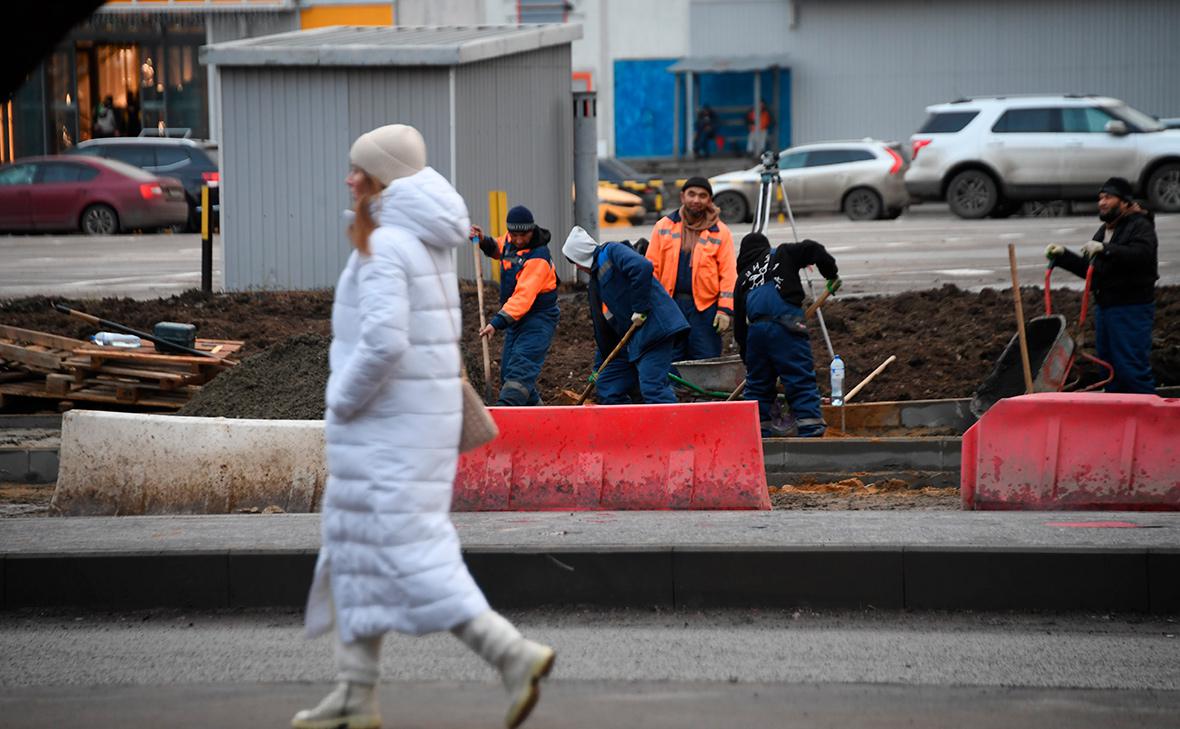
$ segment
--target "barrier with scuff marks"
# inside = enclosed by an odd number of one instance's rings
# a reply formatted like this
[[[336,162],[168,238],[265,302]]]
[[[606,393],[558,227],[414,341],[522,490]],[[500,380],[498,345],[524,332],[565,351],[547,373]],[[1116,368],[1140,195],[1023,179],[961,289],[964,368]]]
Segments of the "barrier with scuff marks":
[[[963,509],[1092,510],[1180,510],[1180,399],[1167,399],[1154,396],[1095,393],[1042,393],[1001,400],[964,434],[962,443],[961,492]]]
[[[456,479],[453,508],[457,511],[537,510],[567,510],[770,509],[756,402],[748,402],[490,409],[502,433],[495,441],[461,456]]]

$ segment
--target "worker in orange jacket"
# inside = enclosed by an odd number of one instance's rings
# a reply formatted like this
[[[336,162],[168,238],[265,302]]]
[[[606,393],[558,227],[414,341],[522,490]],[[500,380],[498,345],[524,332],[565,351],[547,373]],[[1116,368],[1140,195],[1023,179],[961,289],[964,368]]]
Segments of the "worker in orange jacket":
[[[746,120],[748,133],[747,142],[747,151],[754,159],[758,159],[767,146],[769,131],[773,123],[771,113],[765,101],[760,101],[757,110],[751,108],[746,115]]]
[[[542,405],[536,382],[551,344],[559,318],[557,295],[558,279],[548,247],[551,235],[549,231],[536,226],[532,213],[525,206],[517,206],[509,210],[506,223],[507,233],[498,239],[483,236],[479,226],[471,226],[470,237],[477,240],[482,251],[489,257],[500,261],[501,273],[500,310],[480,332],[480,336],[489,338],[499,331],[505,332],[500,368],[501,388],[496,405],[505,406]]]
[[[674,360],[713,358],[721,355],[721,334],[730,328],[732,322],[736,273],[736,257],[730,229],[719,218],[718,208],[713,204],[711,183],[703,177],[692,177],[685,182],[680,193],[681,207],[659,220],[653,229],[645,256],[653,263],[653,274],[677,303],[690,325],[688,333],[679,343]]]

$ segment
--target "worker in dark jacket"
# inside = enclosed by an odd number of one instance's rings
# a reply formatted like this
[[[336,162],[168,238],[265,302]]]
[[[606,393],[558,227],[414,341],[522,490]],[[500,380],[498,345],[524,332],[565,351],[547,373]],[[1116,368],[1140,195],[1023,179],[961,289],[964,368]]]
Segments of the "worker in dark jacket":
[[[811,347],[802,306],[804,295],[798,272],[806,266],[815,265],[827,280],[827,289],[833,293],[841,286],[836,261],[821,244],[811,240],[783,245],[772,251],[766,236],[753,232],[743,238],[737,262],[738,278],[735,294],[735,335],[747,372],[745,397],[757,401],[764,435],[778,435],[774,428],[772,411],[777,397],[777,379],[783,383],[789,408],[801,437],[820,437],[825,430]]]
[[[1115,177],[1104,182],[1098,197],[1099,216],[1103,224],[1078,255],[1057,244],[1048,245],[1045,253],[1051,262],[1081,277],[1085,277],[1089,266],[1094,268],[1092,284],[1096,304],[1094,314],[1097,356],[1113,366],[1114,378],[1106,387],[1106,392],[1155,394],[1155,385],[1150,362],[1150,352],[1154,313],[1154,289],[1158,274],[1158,245],[1153,216],[1134,202],[1131,185],[1126,179]]]
[[[598,401],[603,404],[623,404],[633,402],[631,393],[638,389],[644,403],[675,403],[676,399],[667,376],[671,367],[677,336],[688,330],[689,325],[680,309],[654,277],[652,263],[626,243],[609,242],[599,245],[581,227],[574,227],[563,247],[563,254],[580,270],[589,274],[589,301],[596,342],[595,370],[599,367],[633,325],[639,326],[625,348],[596,378]]]
[[[490,338],[496,331],[505,331],[500,370],[501,387],[496,405],[504,406],[542,405],[536,382],[550,347],[559,318],[557,291],[558,280],[548,247],[550,232],[536,225],[532,213],[525,206],[517,206],[508,211],[505,235],[498,239],[483,236],[479,226],[471,226],[470,237],[478,239],[481,250],[489,257],[501,261],[500,310],[480,332],[481,336]]]

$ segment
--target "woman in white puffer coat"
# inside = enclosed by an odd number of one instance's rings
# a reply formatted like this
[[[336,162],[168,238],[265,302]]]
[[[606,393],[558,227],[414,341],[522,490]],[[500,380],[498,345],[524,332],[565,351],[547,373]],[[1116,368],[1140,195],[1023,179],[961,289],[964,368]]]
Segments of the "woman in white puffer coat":
[[[387,125],[360,136],[351,148],[348,183],[357,205],[349,234],[355,247],[337,284],[333,310],[326,420],[328,479],[322,513],[322,544],[307,605],[306,626],[310,638],[336,628],[337,687],[315,708],[298,712],[291,724],[298,729],[372,729],[380,726],[376,688],[381,638],[389,630],[416,635],[449,629],[500,672],[511,701],[506,724],[518,727],[537,702],[539,680],[549,673],[554,661],[553,649],[527,640],[504,618],[492,610],[462,561],[458,537],[449,516],[462,422],[459,339],[461,311],[453,260],[455,249],[465,243],[470,221],[463,200],[444,177],[427,165],[423,137],[413,126]]]

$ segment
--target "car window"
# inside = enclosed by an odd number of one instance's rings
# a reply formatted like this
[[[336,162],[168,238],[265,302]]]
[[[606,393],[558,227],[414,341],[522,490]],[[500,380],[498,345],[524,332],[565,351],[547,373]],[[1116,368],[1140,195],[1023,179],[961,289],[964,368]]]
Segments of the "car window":
[[[187,150],[179,146],[162,146],[155,148],[155,164],[160,167],[169,166],[190,160]]]
[[[805,166],[807,159],[808,152],[794,152],[780,156],[779,165],[779,169],[797,169]]]
[[[214,167],[219,166],[219,147],[215,144],[207,144],[200,149],[207,156]]]
[[[103,156],[103,147],[96,145],[80,147],[71,148],[64,153],[69,154],[74,154],[95,157],[99,157]]]
[[[957,111],[955,112],[936,112],[931,114],[919,130],[919,134],[938,133],[955,133],[960,131],[964,128],[978,115],[979,111]]]
[[[0,185],[14,185],[31,184],[36,170],[36,166],[32,164],[18,164],[0,169]]]
[[[1004,113],[991,129],[996,133],[1050,133],[1060,131],[1060,109],[1054,108],[1028,108],[1026,109],[1010,109]]]
[[[875,159],[871,153],[865,150],[853,149],[831,149],[829,150],[814,150],[808,153],[806,165],[808,168]]]
[[[1062,108],[1062,122],[1063,130],[1068,133],[1104,133],[1106,124],[1114,119],[1110,114],[1100,108],[1092,107],[1081,107],[1077,108]]]
[[[97,170],[86,165],[63,162],[47,162],[38,165],[38,173],[35,181],[41,184],[71,183],[90,180],[97,176]]]
[[[1124,104],[1119,104],[1106,108],[1113,116],[1126,122],[1132,131],[1149,132],[1162,131],[1166,127],[1158,120],[1138,110]]]
[[[142,145],[110,145],[106,151],[106,157],[142,168],[156,166],[155,152],[150,146]]]

